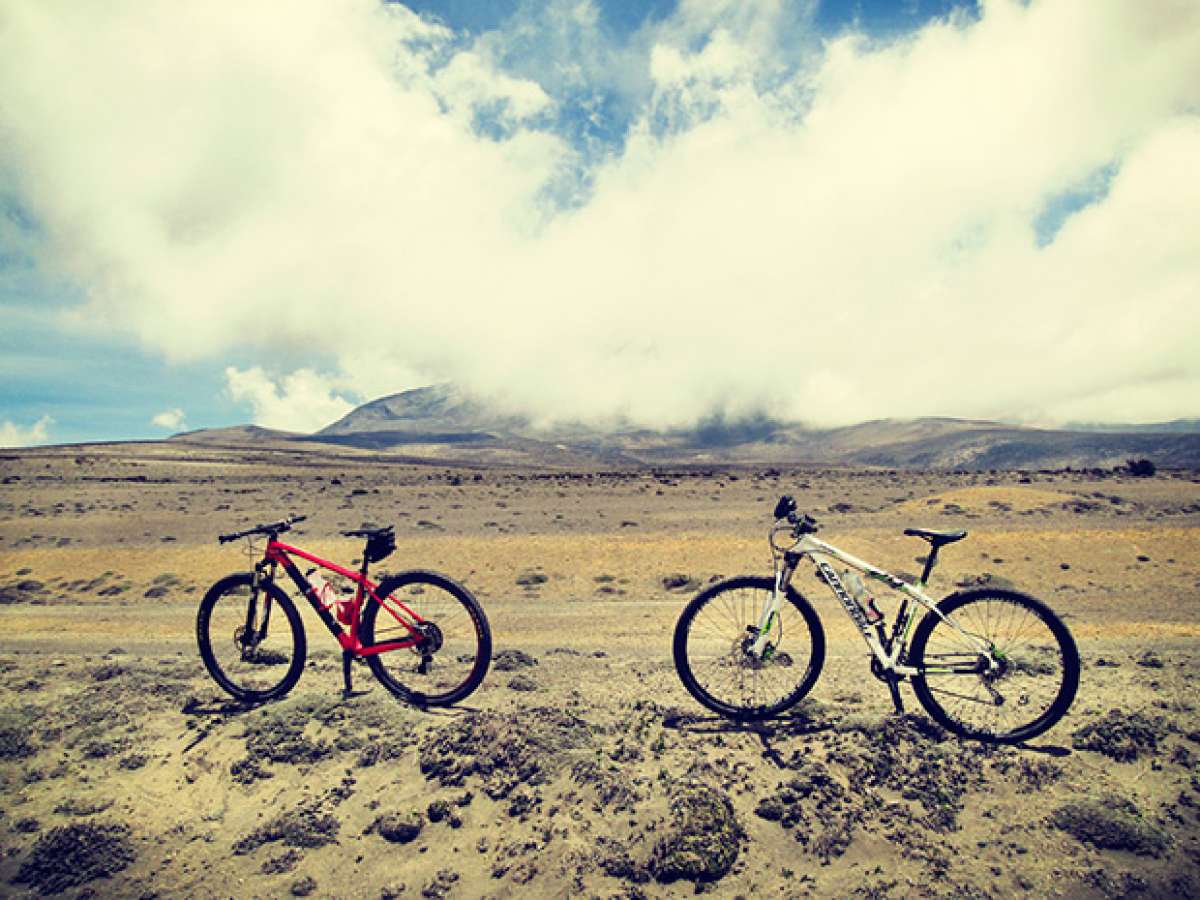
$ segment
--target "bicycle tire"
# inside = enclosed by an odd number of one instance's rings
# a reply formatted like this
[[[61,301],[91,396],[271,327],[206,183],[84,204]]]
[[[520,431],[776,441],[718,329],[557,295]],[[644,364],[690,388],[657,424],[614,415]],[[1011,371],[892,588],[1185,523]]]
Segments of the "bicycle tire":
[[[375,593],[386,603],[392,597],[438,627],[440,645],[427,657],[414,647],[365,656],[373,674],[393,694],[417,706],[447,706],[461,701],[477,689],[485,676],[491,661],[492,640],[489,623],[479,603],[466,588],[444,575],[427,571],[409,571],[384,579]],[[363,614],[360,631],[363,644],[368,645],[406,638],[410,632],[398,623],[377,623],[381,603],[369,602]]]
[[[676,670],[685,688],[697,701],[713,712],[738,721],[756,721],[776,716],[799,702],[815,686],[825,659],[825,638],[820,619],[805,597],[789,586],[779,617],[780,638],[774,648],[772,659],[764,663],[748,658],[743,651],[750,632],[746,629],[756,625],[763,603],[774,590],[773,578],[740,576],[711,585],[692,599],[681,613],[674,632],[673,651]],[[767,687],[776,683],[781,694],[774,697]],[[791,638],[799,622],[804,626],[797,639]],[[730,696],[721,696],[724,682],[728,682]],[[794,613],[785,616],[789,604]],[[746,673],[752,673],[747,686]]]
[[[261,611],[267,615],[267,632],[248,654],[240,639],[245,630],[246,604],[252,595],[253,577],[251,573],[238,573],[219,580],[207,591],[198,609],[196,631],[201,657],[209,674],[226,693],[243,703],[261,703],[279,698],[292,689],[302,674],[306,651],[306,637],[299,614],[285,592],[271,582],[261,582],[255,604],[256,625]],[[286,635],[278,626],[278,617],[271,614],[272,607],[282,612],[287,625]],[[268,601],[260,607],[264,594]]]
[[[933,665],[972,655],[973,648],[935,612],[929,611],[915,630],[909,654],[910,663],[920,671],[911,678],[914,691],[920,703],[934,720],[955,734],[988,742],[1008,744],[1022,743],[1049,730],[1066,714],[1076,696],[1080,674],[1078,649],[1067,627],[1045,603],[1024,593],[1004,589],[978,588],[950,595],[938,603],[937,610],[966,630],[983,638],[1003,654],[1001,671],[992,676],[976,673],[934,673],[927,670]],[[1038,701],[1031,718],[1013,716],[1010,710],[1028,707],[1032,701]]]

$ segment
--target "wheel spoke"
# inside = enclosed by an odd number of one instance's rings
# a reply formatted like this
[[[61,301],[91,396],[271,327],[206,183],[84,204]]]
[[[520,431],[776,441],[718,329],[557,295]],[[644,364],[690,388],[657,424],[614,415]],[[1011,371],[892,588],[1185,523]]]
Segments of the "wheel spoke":
[[[364,640],[381,644],[389,640],[415,640],[413,646],[385,652],[368,657],[373,672],[390,690],[404,697],[433,705],[455,702],[470,693],[482,679],[490,656],[490,638],[482,612],[463,589],[437,576],[421,576],[419,580],[409,580],[393,587],[383,598],[383,611],[372,601],[363,618]],[[387,608],[396,608],[396,602],[413,611],[420,621],[411,621],[412,631],[393,619]]]
[[[1045,607],[1030,598],[1012,592],[982,593],[944,604],[943,612],[950,621],[931,618],[914,639],[914,658],[922,673],[913,680],[919,697],[936,719],[959,733],[1008,740],[1043,731],[1059,718],[1073,696],[1078,675],[1077,655],[1069,636],[1059,638],[1065,630]],[[981,640],[983,646],[962,651],[966,641],[953,625]],[[980,667],[967,671],[967,661],[978,660]]]
[[[676,635],[676,659],[685,683],[703,703],[725,714],[755,717],[787,708],[808,690],[819,668],[819,660],[814,663],[814,635],[800,608],[792,601],[785,602],[767,632],[764,648],[769,648],[763,659],[756,658],[750,650],[758,635],[756,630],[773,590],[770,582],[762,579],[740,579],[718,586],[709,593],[702,593],[685,612]]]

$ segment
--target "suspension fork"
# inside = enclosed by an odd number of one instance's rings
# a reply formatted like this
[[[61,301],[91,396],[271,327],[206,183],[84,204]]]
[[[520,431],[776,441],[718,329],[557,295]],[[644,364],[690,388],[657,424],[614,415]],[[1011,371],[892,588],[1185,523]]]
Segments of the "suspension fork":
[[[783,564],[776,569],[774,588],[763,609],[760,614],[757,629],[757,634],[749,650],[750,654],[761,659],[771,630],[780,612],[783,600],[802,554],[788,550],[783,555]]]
[[[250,600],[247,607],[247,613],[244,634],[248,639],[244,649],[251,649],[263,641],[267,634],[271,609],[270,595],[266,592],[263,604],[263,615],[261,623],[257,631],[254,626],[257,609],[257,603],[261,585],[264,581],[273,583],[276,567],[276,562],[263,560],[255,564],[252,580],[252,587]],[[270,570],[264,574],[268,566]]]

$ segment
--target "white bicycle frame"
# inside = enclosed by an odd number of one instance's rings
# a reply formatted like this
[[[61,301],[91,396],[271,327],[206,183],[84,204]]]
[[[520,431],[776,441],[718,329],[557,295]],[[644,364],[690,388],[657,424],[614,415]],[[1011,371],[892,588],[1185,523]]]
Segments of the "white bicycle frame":
[[[774,589],[760,616],[757,636],[748,651],[757,658],[761,658],[769,638],[771,627],[781,610],[783,599],[796,568],[802,558],[809,557],[860,632],[875,658],[885,671],[902,676],[914,676],[922,673],[917,668],[898,663],[907,643],[909,632],[920,607],[933,612],[978,650],[990,667],[995,666],[991,644],[965,630],[937,609],[936,602],[920,589],[925,583],[914,586],[891,574],[808,534],[799,538],[787,548],[781,548],[775,544],[775,534],[792,531],[791,526],[776,526],[771,532],[771,543],[776,555],[776,565]],[[876,629],[867,618],[858,600],[851,595],[828,559],[835,560],[858,571],[915,601],[912,607],[901,612],[903,620],[898,622],[893,633],[894,639],[888,649],[883,646],[882,629]]]

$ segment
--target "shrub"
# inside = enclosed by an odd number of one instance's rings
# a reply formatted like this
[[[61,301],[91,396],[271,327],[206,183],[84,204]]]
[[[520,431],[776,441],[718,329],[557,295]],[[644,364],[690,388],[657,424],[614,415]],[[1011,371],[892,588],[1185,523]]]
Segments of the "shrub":
[[[730,799],[721,792],[702,784],[679,785],[672,793],[671,806],[673,821],[666,835],[656,844],[649,863],[650,870],[659,881],[666,882],[683,879],[699,882],[714,882],[729,872],[737,858],[743,833],[735,817]]]
[[[1157,753],[1158,743],[1166,734],[1166,727],[1161,717],[1148,717],[1139,712],[1127,713],[1114,708],[1102,719],[1077,729],[1072,734],[1072,744],[1075,749],[1095,751],[1117,761],[1126,762],[1136,760],[1140,755]]]
[[[1128,459],[1126,466],[1128,474],[1137,477],[1153,477],[1156,472],[1156,468],[1153,462],[1147,459]]]
[[[1051,824],[1101,849],[1122,850],[1141,855],[1160,857],[1172,842],[1168,834],[1146,822],[1135,805],[1127,799],[1109,797],[1099,800],[1086,800],[1067,803],[1055,810],[1051,817]]]
[[[58,893],[99,878],[107,877],[124,869],[134,861],[135,855],[128,826],[116,823],[77,823],[66,826],[54,828],[36,842],[29,859],[21,867],[14,882],[29,885],[43,895]]]

